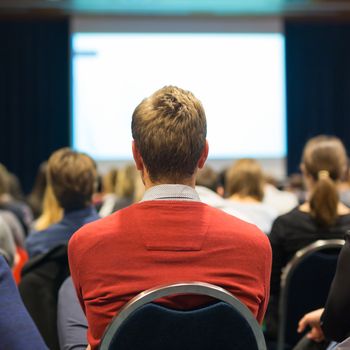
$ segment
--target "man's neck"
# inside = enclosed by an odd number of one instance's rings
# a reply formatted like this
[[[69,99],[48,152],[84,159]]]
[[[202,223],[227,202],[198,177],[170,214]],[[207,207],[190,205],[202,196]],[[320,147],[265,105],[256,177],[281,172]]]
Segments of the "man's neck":
[[[195,186],[195,177],[181,181],[177,181],[164,179],[162,179],[154,182],[149,179],[150,178],[146,179],[145,177],[144,182],[145,186],[145,190],[147,190],[155,186],[161,185],[172,184],[185,185],[193,188],[194,190]]]

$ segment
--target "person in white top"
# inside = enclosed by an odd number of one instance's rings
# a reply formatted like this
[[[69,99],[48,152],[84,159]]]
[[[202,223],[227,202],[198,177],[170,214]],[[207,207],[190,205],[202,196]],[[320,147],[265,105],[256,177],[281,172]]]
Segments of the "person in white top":
[[[277,210],[271,206],[263,202],[264,194],[264,177],[263,172],[258,162],[252,159],[242,159],[235,162],[232,167],[228,170],[227,175],[226,183],[228,198],[226,202],[230,204],[223,210],[226,212],[254,224],[267,234],[270,232],[272,224],[278,214]]]

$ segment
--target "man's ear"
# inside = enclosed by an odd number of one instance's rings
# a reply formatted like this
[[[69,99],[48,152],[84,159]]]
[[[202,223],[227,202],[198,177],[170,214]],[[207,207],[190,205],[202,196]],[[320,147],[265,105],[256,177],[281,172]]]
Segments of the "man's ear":
[[[144,168],[143,160],[139,151],[136,145],[134,139],[132,142],[132,150],[133,156],[136,166],[137,170],[142,171]]]
[[[198,168],[201,169],[203,168],[208,156],[209,148],[208,142],[206,139],[205,144],[205,145],[199,160],[198,163]]]

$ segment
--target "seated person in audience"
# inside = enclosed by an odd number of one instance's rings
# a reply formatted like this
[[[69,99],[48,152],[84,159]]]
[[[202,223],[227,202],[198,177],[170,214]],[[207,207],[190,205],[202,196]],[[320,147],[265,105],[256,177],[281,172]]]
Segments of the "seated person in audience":
[[[96,166],[94,162],[88,155],[76,152],[68,148],[63,148],[53,153],[48,162],[47,176],[49,185],[52,186],[53,193],[64,212],[62,220],[57,223],[50,226],[44,230],[31,233],[26,242],[26,247],[30,257],[45,253],[56,246],[67,243],[73,233],[82,226],[87,223],[99,219],[98,215],[91,203],[96,177]]]
[[[98,212],[101,217],[104,217],[112,213],[116,202],[118,198],[116,194],[116,187],[118,176],[118,171],[116,168],[112,168],[103,176],[102,181],[102,191],[103,193],[102,198],[101,205]]]
[[[350,209],[340,202],[336,185],[346,169],[347,157],[345,149],[341,141],[337,137],[323,136],[317,136],[308,141],[304,149],[302,158],[301,169],[309,192],[307,201],[290,212],[277,218],[273,225],[270,236],[269,236],[273,252],[273,263],[271,281],[271,302],[269,307],[268,322],[271,332],[274,333],[273,329],[277,323],[277,309],[280,286],[281,271],[297,251],[319,239],[343,239],[345,233],[350,227]]]
[[[47,349],[40,335],[22,302],[16,286],[13,280],[10,268],[5,261],[3,257],[0,256],[0,349],[17,350],[29,349],[42,350]]]
[[[13,275],[17,284],[18,284],[20,280],[20,276],[22,268],[28,259],[28,255],[24,248],[25,236],[25,232],[22,226],[16,216],[10,211],[0,210],[0,217],[7,225],[10,230],[15,246],[14,263],[12,267]]]
[[[14,198],[11,194],[11,175],[8,171],[4,165],[0,164],[0,210],[4,210],[12,212],[20,222],[24,230],[25,234],[27,234],[33,219],[31,210],[27,204],[19,200]]]
[[[228,198],[227,199],[228,206],[224,210],[228,213],[237,216],[242,219],[258,226],[265,233],[270,233],[272,223],[277,216],[277,211],[272,207],[262,202],[264,197],[264,177],[263,172],[258,162],[252,159],[242,159],[235,162],[227,172],[226,185]]]
[[[132,164],[128,164],[121,168],[118,173],[118,177],[116,183],[116,189],[117,199],[113,208],[113,212],[126,207],[134,203],[135,201],[137,181],[139,177],[136,167]]]
[[[5,220],[0,216],[0,252],[6,260],[11,267],[15,264],[14,263],[16,252],[16,247],[15,243],[14,238],[10,229]]]
[[[299,204],[303,204],[306,200],[306,193],[305,182],[301,173],[293,173],[287,177],[286,184],[285,182],[284,190],[293,194],[296,195]]]
[[[68,277],[62,285],[59,291],[58,297],[57,318],[57,325],[59,342],[61,350],[85,350],[88,345],[87,338],[87,331],[88,327],[86,317],[79,302],[71,277]]]
[[[218,185],[218,176],[213,169],[206,165],[203,169],[199,170],[196,179],[196,185],[195,189],[199,196],[201,201],[207,204],[217,208],[223,208],[227,206],[227,202],[218,194],[216,192]]]
[[[276,209],[278,213],[278,215],[282,215],[288,212],[296,207],[299,203],[298,198],[294,193],[287,191],[281,190],[277,188],[276,181],[270,176],[265,176],[264,193],[263,203],[264,203]]]
[[[268,239],[257,227],[200,202],[198,195],[194,190],[196,172],[204,166],[208,153],[208,145],[206,141],[206,117],[201,103],[189,92],[170,85],[159,90],[138,105],[132,116],[133,154],[135,162],[145,184],[146,191],[141,201],[96,222],[86,225],[73,235],[69,242],[68,253],[72,278],[81,304],[88,320],[88,340],[92,350],[97,349],[104,330],[123,305],[140,292],[155,286],[182,281],[201,281],[218,285],[231,292],[247,305],[259,322],[263,319],[268,298],[271,252]],[[189,300],[180,297],[165,300],[169,307],[190,308],[202,305],[204,299],[193,297]]]
[[[299,322],[298,332],[303,332],[309,326],[311,329],[306,336],[295,348],[295,350],[320,349],[325,349],[325,339],[341,342],[350,336],[350,282],[349,278],[350,274],[350,233],[346,233],[346,242],[340,253],[335,276],[330,289],[326,304],[324,309],[316,310],[305,315]]]

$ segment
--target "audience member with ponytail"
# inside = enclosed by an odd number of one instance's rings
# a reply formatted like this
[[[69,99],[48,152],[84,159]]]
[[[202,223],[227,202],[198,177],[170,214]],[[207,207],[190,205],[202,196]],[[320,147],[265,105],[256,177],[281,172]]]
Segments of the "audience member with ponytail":
[[[303,152],[302,161],[300,166],[308,193],[306,201],[288,213],[277,218],[274,223],[269,237],[273,253],[273,258],[271,282],[271,296],[267,322],[272,333],[277,316],[277,308],[280,286],[281,271],[297,251],[319,239],[343,239],[346,231],[350,229],[350,209],[339,201],[338,185],[347,168],[347,157],[345,147],[338,138],[330,136],[318,136],[309,140],[306,144]]]

